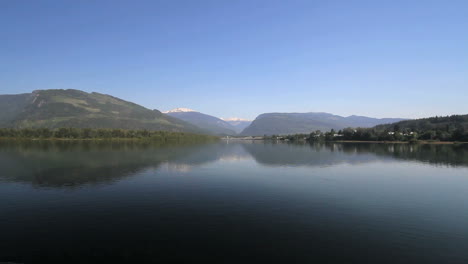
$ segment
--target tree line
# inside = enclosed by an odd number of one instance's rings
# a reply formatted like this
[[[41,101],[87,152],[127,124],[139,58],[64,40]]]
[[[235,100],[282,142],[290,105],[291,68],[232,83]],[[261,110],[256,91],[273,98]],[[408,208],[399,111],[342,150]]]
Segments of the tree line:
[[[143,130],[108,129],[75,128],[60,128],[56,129],[40,128],[25,128],[21,129],[5,128],[0,128],[0,138],[36,139],[115,139],[145,139],[155,141],[194,141],[215,140],[218,138],[214,136],[180,132],[159,131]]]

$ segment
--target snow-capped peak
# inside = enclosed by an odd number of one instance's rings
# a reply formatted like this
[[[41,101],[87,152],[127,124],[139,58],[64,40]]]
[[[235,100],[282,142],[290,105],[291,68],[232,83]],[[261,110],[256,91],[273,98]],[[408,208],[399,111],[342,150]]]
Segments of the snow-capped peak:
[[[162,112],[165,113],[169,113],[184,112],[195,112],[197,111],[187,108],[178,108],[174,109],[171,109],[173,110]]]
[[[220,118],[224,121],[251,121],[253,120],[244,119],[236,117],[232,117],[230,118]]]

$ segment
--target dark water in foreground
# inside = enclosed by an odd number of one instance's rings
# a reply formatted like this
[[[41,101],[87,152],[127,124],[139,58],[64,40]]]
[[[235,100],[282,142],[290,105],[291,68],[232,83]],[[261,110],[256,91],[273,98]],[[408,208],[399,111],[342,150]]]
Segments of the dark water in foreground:
[[[179,261],[214,260],[220,263],[272,262],[295,263],[402,263],[468,263],[468,147],[460,146],[361,144],[298,145],[262,143],[221,143],[192,146],[153,146],[130,143],[36,143],[0,143],[0,261],[31,262],[78,262],[119,260],[134,263],[138,261]]]

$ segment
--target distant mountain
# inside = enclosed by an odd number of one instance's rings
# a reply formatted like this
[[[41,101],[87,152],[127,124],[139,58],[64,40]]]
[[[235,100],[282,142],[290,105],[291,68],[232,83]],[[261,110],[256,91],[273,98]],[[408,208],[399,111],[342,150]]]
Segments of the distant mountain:
[[[354,116],[344,117],[327,113],[317,113],[314,112],[310,113],[268,113],[260,115],[245,129],[241,133],[241,135],[248,136],[275,135],[281,135],[303,133],[309,133],[316,130],[327,131],[333,129],[337,130],[348,127],[372,127],[381,124],[392,123],[404,120],[400,118],[386,118],[380,119],[361,116]]]
[[[346,121],[350,123],[350,126],[347,127],[363,127],[361,128],[368,127],[373,127],[377,125],[385,124],[389,124],[401,121],[407,119],[401,118],[373,118],[369,117],[352,115],[353,116],[345,117]]]
[[[177,108],[163,113],[168,115],[185,121],[200,128],[210,132],[217,135],[236,135],[235,127],[224,121],[216,117],[198,112],[194,110],[186,108]]]
[[[220,118],[224,121],[232,125],[237,133],[240,133],[253,122],[250,120],[239,118],[234,117],[232,118]]]
[[[195,126],[183,121],[163,114],[157,110],[151,110],[130,102],[108,95],[97,93],[87,93],[82,91],[68,89],[70,90],[38,90],[28,94],[8,95],[0,95],[0,127],[27,128],[56,128],[61,127],[138,129],[159,130],[202,133],[206,131],[204,131]]]

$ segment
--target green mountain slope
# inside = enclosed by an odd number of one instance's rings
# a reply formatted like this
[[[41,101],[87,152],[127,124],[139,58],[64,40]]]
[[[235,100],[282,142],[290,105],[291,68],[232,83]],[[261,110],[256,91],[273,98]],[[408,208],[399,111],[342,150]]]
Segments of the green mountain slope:
[[[68,127],[89,128],[105,128],[138,129],[159,130],[203,133],[204,131],[197,127],[181,120],[163,114],[157,110],[151,110],[130,102],[108,95],[96,93],[88,93],[77,90],[38,90],[30,94],[18,95],[0,95],[0,117],[0,127],[31,128],[43,127],[48,128]],[[11,105],[15,105],[14,109]]]

